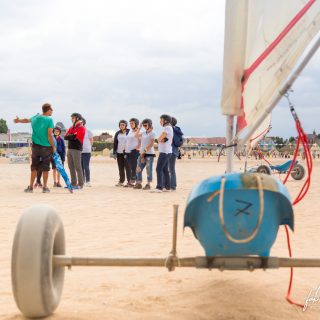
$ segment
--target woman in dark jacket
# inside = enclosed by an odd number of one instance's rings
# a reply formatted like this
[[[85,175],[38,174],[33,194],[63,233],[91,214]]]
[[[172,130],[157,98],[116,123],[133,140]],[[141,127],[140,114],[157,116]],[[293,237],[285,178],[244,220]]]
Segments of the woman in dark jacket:
[[[78,113],[72,113],[71,118],[73,125],[69,128],[64,137],[64,139],[68,141],[68,150],[67,154],[68,166],[70,171],[72,188],[76,189],[83,189],[84,181],[81,163],[81,154],[83,146],[83,142],[85,134],[85,128],[82,123],[82,116]]]
[[[125,148],[126,144],[127,136],[130,130],[126,128],[128,124],[126,120],[120,120],[119,123],[119,128],[120,130],[116,132],[114,139],[113,152],[114,157],[117,159],[118,168],[119,172],[119,182],[115,185],[118,186],[123,186],[124,184],[125,179],[127,176],[127,180],[128,184],[130,180],[131,171],[127,157],[125,154]]]

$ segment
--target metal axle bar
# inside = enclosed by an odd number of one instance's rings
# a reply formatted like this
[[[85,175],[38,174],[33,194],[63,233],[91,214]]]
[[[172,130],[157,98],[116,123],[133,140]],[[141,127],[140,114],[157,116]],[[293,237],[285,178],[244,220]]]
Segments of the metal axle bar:
[[[213,269],[228,270],[247,270],[252,271],[255,269],[272,269],[294,267],[298,267],[311,268],[320,267],[320,259],[290,258],[284,258],[270,257],[266,258],[260,257],[242,256],[240,257],[187,257],[174,260],[174,267],[189,267]],[[53,266],[58,267],[85,266],[127,267],[166,267],[167,265],[168,258],[101,258],[79,257],[71,257],[60,255],[53,255]]]

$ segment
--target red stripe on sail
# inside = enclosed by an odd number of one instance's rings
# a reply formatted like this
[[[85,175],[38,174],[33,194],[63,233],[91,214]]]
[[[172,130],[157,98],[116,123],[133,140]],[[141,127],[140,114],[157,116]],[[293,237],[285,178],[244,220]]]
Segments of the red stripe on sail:
[[[237,117],[237,132],[243,129],[247,124],[245,117],[244,102],[243,95],[245,88],[246,83],[250,77],[250,76],[258,67],[270,54],[274,49],[286,36],[298,22],[305,14],[316,1],[317,0],[310,0],[297,14],[277,37],[265,50],[251,65],[250,67],[245,70],[243,75],[242,82],[242,86],[241,107],[242,115]]]

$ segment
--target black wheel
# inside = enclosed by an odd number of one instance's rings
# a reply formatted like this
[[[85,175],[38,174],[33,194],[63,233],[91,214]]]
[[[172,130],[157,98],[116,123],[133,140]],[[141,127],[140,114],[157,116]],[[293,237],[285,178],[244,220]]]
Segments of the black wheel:
[[[296,180],[300,180],[304,178],[305,174],[305,170],[303,166],[299,164],[296,164],[292,170],[291,174],[292,178]]]
[[[266,165],[260,165],[257,169],[257,173],[261,173],[269,175],[271,175],[271,171],[269,167]]]
[[[59,304],[63,286],[65,268],[53,266],[52,260],[54,254],[65,254],[65,242],[63,226],[59,217],[53,208],[45,205],[37,205],[26,210],[21,217],[15,233],[12,251],[11,272],[13,293],[17,305],[23,315],[29,318],[36,318],[48,316],[54,311]]]

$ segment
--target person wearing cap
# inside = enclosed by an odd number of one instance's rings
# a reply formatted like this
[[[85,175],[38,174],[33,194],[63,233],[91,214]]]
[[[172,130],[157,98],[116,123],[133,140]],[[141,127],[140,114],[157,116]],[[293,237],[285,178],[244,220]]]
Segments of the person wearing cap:
[[[33,191],[34,182],[37,176],[38,171],[43,171],[43,193],[49,193],[50,191],[47,185],[48,177],[48,173],[50,170],[50,161],[52,156],[55,151],[55,147],[52,135],[53,131],[54,125],[52,118],[53,109],[49,103],[45,103],[42,107],[42,114],[38,114],[30,118],[24,118],[22,119],[18,117],[14,118],[14,123],[31,123],[32,131],[32,146],[31,165],[31,169],[30,182],[28,187],[24,191],[27,193],[32,193]]]
[[[86,121],[83,117],[82,122],[82,123],[85,128],[85,134],[83,144],[83,148],[81,156],[81,161],[84,179],[85,180],[85,184],[87,187],[91,187],[90,178],[90,162],[92,149],[93,139],[93,134],[86,126]]]
[[[170,191],[170,182],[169,165],[169,161],[172,154],[172,150],[173,130],[171,124],[171,120],[172,122],[171,116],[167,115],[168,114],[164,114],[160,116],[160,124],[163,128],[162,132],[158,138],[158,146],[159,156],[157,162],[156,170],[157,176],[157,183],[156,188],[150,192],[155,192]]]
[[[132,188],[137,189],[150,190],[153,177],[152,178],[153,163],[155,155],[154,145],[155,137],[155,132],[153,131],[152,120],[150,119],[144,119],[139,127],[139,129],[136,133],[136,136],[140,138],[141,142],[140,155],[137,162],[137,180],[135,186]],[[146,168],[147,176],[147,184],[142,188],[142,173],[145,167]],[[140,134],[140,130],[142,127],[146,130],[141,133]]]
[[[127,182],[129,185],[130,181],[131,171],[127,157],[125,155],[125,148],[126,144],[127,136],[130,130],[127,128],[128,124],[126,120],[120,120],[119,123],[119,129],[114,136],[113,153],[114,158],[117,160],[119,175],[119,181],[116,185],[116,187],[118,187],[123,186],[126,178],[127,178]]]
[[[83,144],[85,133],[85,128],[82,123],[82,116],[78,113],[73,113],[71,116],[71,120],[73,125],[68,129],[64,137],[64,139],[68,141],[68,147],[67,158],[71,179],[71,184],[74,189],[82,189],[84,184],[83,172],[81,162],[81,153],[83,148]]]
[[[57,126],[56,125],[53,131],[54,137],[56,141],[56,150],[60,157],[63,164],[64,164],[65,160],[65,153],[66,155],[65,147],[65,143],[63,139],[61,137],[61,127]],[[51,163],[53,171],[54,187],[62,187],[61,183],[60,182],[60,174],[56,168],[55,162],[54,161],[52,157],[51,162]]]
[[[131,129],[129,132],[127,136],[125,150],[125,156],[127,157],[129,164],[131,173],[130,177],[130,181],[123,187],[133,187],[136,181],[136,174],[137,162],[139,155],[140,142],[140,138],[136,136],[138,129],[139,124],[139,120],[135,118],[131,118],[129,122]]]

